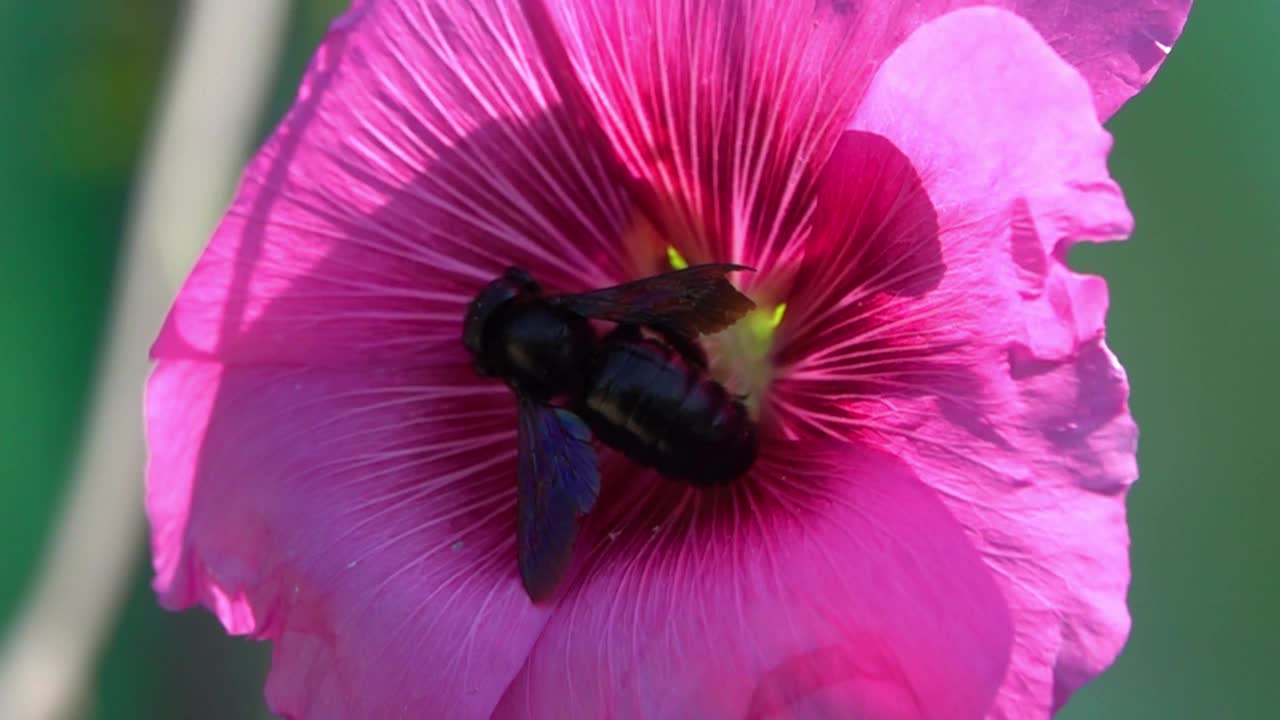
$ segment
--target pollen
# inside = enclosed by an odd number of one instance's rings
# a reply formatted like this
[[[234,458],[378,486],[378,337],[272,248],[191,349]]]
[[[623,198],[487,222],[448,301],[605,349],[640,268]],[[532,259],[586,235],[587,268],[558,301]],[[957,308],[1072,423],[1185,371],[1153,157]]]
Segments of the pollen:
[[[767,392],[773,374],[771,356],[778,328],[783,321],[787,307],[785,302],[774,305],[765,305],[749,313],[733,326],[707,339],[706,345],[712,359],[711,366],[712,376],[743,398],[752,417],[758,420],[763,399]]]
[[[743,319],[754,343],[767,348],[774,333],[784,317],[787,306],[785,302],[777,305],[771,310],[754,310]]]
[[[668,245],[666,252],[669,264],[673,270],[683,270],[689,267],[689,263],[685,258],[674,246]]]

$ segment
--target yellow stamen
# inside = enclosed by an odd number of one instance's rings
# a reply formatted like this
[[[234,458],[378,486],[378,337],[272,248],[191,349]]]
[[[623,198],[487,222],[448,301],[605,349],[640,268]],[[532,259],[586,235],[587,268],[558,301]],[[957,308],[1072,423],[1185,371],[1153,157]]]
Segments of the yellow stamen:
[[[787,306],[785,302],[784,302],[777,305],[774,309],[770,324],[770,329],[775,329],[780,325],[786,310]]]
[[[761,356],[768,349],[772,335],[781,322],[786,310],[786,303],[780,303],[770,311],[761,310],[753,311],[746,316],[743,321],[746,325],[753,341],[752,356]]]
[[[670,266],[675,270],[683,270],[689,267],[687,260],[683,256],[675,247],[669,245],[667,248],[667,255]]]

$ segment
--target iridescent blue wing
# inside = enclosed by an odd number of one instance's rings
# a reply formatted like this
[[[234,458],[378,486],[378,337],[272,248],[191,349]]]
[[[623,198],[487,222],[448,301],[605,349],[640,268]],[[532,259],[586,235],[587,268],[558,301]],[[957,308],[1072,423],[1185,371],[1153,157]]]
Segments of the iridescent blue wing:
[[[600,476],[590,431],[583,420],[566,410],[541,404],[521,395],[519,399],[519,475],[517,527],[518,561],[522,581],[529,596],[535,602],[543,600],[552,594],[567,566],[577,529],[577,519],[594,505],[599,492]]]
[[[669,330],[690,338],[719,331],[730,326],[755,307],[754,303],[735,288],[725,276],[731,271],[755,271],[749,267],[733,264],[702,264],[591,292],[553,297],[549,301],[578,315],[620,323],[642,325]]]

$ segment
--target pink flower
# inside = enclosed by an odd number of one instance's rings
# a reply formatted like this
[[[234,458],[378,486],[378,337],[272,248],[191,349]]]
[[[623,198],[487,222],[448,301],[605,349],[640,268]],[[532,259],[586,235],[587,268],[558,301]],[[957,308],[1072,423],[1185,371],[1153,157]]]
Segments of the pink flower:
[[[208,606],[231,632],[274,641],[267,696],[273,710],[291,718],[441,718],[1044,717],[1114,659],[1128,635],[1125,491],[1137,474],[1125,376],[1104,343],[1105,282],[1072,272],[1063,261],[1072,242],[1124,237],[1132,221],[1104,162],[1111,140],[1099,124],[1151,76],[1180,31],[1190,0],[1005,0],[1007,8],[950,9],[961,2],[579,0],[358,0],[321,45],[293,108],[248,168],[234,202],[179,296],[152,352],[159,363],[147,387],[148,491],[157,590],[166,607]],[[521,264],[553,292],[583,291],[666,270],[669,247],[692,262],[742,262],[759,270],[737,280],[763,310],[708,343],[722,378],[753,398],[761,424],[761,456],[746,479],[709,492],[672,482],[603,452],[603,493],[581,528],[569,574],[551,603],[531,605],[517,577],[514,538],[516,423],[510,390],[474,374],[459,338],[465,303],[507,265]]]

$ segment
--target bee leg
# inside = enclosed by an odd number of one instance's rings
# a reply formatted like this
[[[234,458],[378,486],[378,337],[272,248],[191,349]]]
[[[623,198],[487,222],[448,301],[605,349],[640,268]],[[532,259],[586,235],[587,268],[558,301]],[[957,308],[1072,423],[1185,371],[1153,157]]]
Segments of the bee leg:
[[[705,351],[697,341],[677,332],[661,328],[654,328],[655,332],[691,367],[704,371],[708,370],[709,364]]]

